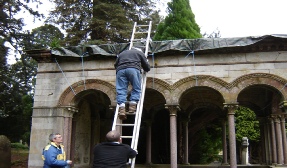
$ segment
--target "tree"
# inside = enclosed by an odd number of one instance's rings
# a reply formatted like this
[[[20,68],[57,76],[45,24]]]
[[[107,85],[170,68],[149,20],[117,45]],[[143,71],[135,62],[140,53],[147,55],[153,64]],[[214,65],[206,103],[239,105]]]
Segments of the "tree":
[[[40,18],[44,16],[39,13],[39,12],[32,9],[32,8],[28,5],[32,3],[41,4],[41,0],[31,0],[33,1],[27,0],[2,0],[0,3],[0,21],[1,19],[0,26],[0,39],[4,40],[4,42],[8,42],[16,49],[18,49],[19,34],[20,36],[22,32],[22,28],[24,25],[24,19],[20,17],[20,13],[28,12],[32,16],[35,18]],[[5,57],[7,53],[8,52],[6,52]]]
[[[41,26],[32,30],[31,35],[31,44],[28,44],[29,46],[28,50],[29,49],[36,49],[51,48],[51,47],[64,45],[63,42],[64,34],[56,27],[52,25],[46,24],[43,26]]]
[[[247,137],[249,141],[249,152],[250,160],[254,160],[251,162],[256,163],[258,163],[258,161],[260,154],[260,142],[259,144],[260,139],[260,135],[259,122],[256,118],[256,114],[251,110],[248,108],[240,106],[236,111],[235,113],[236,121],[235,120],[236,128],[236,132],[237,150],[239,156],[240,156],[239,152],[241,148],[242,139],[243,137]]]
[[[195,18],[194,14],[193,14],[189,4],[189,0],[172,0],[172,1],[168,3],[168,16],[158,25],[156,34],[155,35],[153,39],[156,40],[169,40],[184,39],[188,39],[201,38],[202,36],[200,33],[200,29],[196,22],[195,23]]]
[[[105,43],[117,43],[128,42],[130,38],[133,22],[138,21],[136,22],[142,23],[157,18],[159,21],[159,16],[158,11],[154,10],[154,3],[150,0],[99,0],[95,1],[85,0],[80,1],[60,0],[49,0],[54,2],[56,7],[55,10],[51,11],[50,15],[47,20],[47,22],[56,24],[62,27],[60,28],[64,30],[68,33],[65,39],[67,45],[77,45],[88,41],[92,41],[96,44]]]
[[[18,51],[22,49],[20,43],[23,39],[25,32],[21,29],[24,25],[24,18],[21,18],[21,14],[25,12],[31,15],[34,19],[41,18],[42,15],[38,12],[32,9],[30,5],[33,3],[38,5],[42,4],[40,0],[2,0],[0,3],[0,54],[1,57],[0,62],[0,69],[1,73],[0,77],[1,81],[0,88],[0,134],[6,135],[12,141],[18,141],[22,136],[25,132],[30,130],[30,124],[31,114],[25,117],[24,117],[23,113],[26,106],[32,103],[27,103],[27,96],[31,96],[32,91],[32,87],[31,83],[33,80],[31,76],[31,70],[35,75],[36,69],[35,65],[30,65],[30,60],[25,55],[21,55],[21,57],[15,65],[11,65],[7,63],[7,57],[9,53],[9,48],[5,47],[5,44],[9,43]],[[33,102],[29,98],[30,102]],[[32,109],[30,106],[30,112]],[[26,111],[25,114],[29,114]]]
[[[35,79],[37,67],[36,61],[23,54],[20,60],[19,60],[14,64],[8,66],[8,70],[4,77],[3,85],[5,90],[0,95],[0,103],[2,103],[4,107],[4,114],[0,119],[0,134],[6,135],[12,142],[19,141],[19,139],[23,139],[23,135],[26,135],[30,132],[30,128],[33,100],[33,90],[35,83]],[[30,139],[26,137],[26,143]]]
[[[259,125],[259,121],[256,118],[256,116],[254,112],[248,108],[244,107],[239,107],[235,114],[236,120],[235,125],[236,123],[236,140],[240,142],[241,142],[243,137],[248,137],[249,140],[253,141],[258,142],[260,137]]]

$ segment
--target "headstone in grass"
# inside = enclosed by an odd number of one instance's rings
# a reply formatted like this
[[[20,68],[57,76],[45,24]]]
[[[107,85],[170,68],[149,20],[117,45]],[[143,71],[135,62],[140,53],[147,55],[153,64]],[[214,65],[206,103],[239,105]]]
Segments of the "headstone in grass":
[[[11,166],[11,144],[9,140],[6,136],[2,135],[0,135],[0,168],[10,168]]]

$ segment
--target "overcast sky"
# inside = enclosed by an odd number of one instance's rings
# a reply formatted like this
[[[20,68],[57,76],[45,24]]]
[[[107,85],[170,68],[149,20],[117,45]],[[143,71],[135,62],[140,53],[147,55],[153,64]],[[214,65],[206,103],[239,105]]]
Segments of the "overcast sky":
[[[217,29],[220,31],[221,37],[233,37],[256,36],[272,34],[287,34],[287,0],[190,0],[190,5],[193,13],[194,13],[196,22],[200,26],[202,35],[205,32],[209,34]],[[32,23],[33,20],[26,17],[27,24],[26,29],[31,29],[42,25],[41,22]],[[46,3],[39,10],[47,13],[53,6],[49,5],[49,2],[46,0],[42,2]],[[170,0],[161,0],[161,11],[166,11],[166,3]]]
[[[221,32],[221,37],[237,37],[254,36],[258,36],[272,34],[287,34],[287,23],[286,19],[287,15],[287,0],[190,0],[191,8],[195,16],[196,23],[201,27],[201,33],[205,32],[210,33],[217,29]]]

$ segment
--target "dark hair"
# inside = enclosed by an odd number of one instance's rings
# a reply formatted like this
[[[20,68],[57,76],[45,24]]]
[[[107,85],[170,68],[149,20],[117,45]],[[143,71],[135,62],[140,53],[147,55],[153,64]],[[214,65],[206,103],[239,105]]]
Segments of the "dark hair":
[[[107,142],[118,142],[120,139],[120,133],[114,130],[111,130],[113,131],[109,131],[106,135],[106,138]]]

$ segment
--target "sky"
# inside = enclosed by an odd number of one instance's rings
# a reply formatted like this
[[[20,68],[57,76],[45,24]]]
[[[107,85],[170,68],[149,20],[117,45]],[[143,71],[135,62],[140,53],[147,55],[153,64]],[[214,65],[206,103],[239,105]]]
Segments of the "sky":
[[[190,4],[192,11],[195,15],[195,19],[197,23],[201,29],[201,34],[205,33],[209,34],[216,30],[219,30],[222,38],[241,37],[254,36],[258,36],[272,34],[287,34],[287,23],[286,19],[287,15],[287,0],[190,0]],[[25,18],[27,25],[24,29],[32,29],[41,26],[42,22],[33,23],[33,20],[28,17]],[[52,7],[47,0],[42,2],[45,4],[41,7],[40,6],[40,11],[47,13]],[[166,3],[171,0],[160,0],[161,4],[160,3],[162,14],[166,11]]]
[[[217,29],[219,30],[222,38],[238,37],[257,36],[272,34],[287,34],[287,20],[286,22],[287,12],[286,8],[287,6],[287,0],[190,0],[190,5],[193,13],[194,13],[196,22],[201,27],[201,33],[205,32],[210,33]]]

